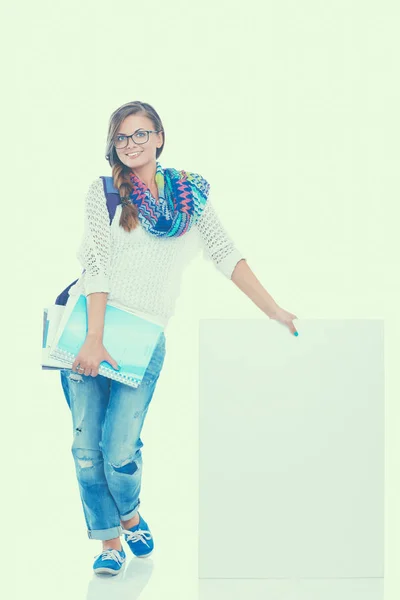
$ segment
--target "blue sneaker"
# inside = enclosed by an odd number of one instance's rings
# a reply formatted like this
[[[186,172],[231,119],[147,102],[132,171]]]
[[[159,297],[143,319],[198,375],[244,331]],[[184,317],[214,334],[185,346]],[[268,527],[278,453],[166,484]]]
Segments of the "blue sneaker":
[[[154,540],[146,522],[139,513],[139,523],[131,528],[127,529],[122,528],[122,532],[125,536],[125,540],[128,544],[134,555],[141,558],[149,556],[152,552],[154,548]]]
[[[96,559],[93,565],[93,569],[95,573],[108,573],[114,575],[119,573],[126,559],[126,555],[123,549],[120,551],[116,549],[106,549],[100,554],[95,556]]]

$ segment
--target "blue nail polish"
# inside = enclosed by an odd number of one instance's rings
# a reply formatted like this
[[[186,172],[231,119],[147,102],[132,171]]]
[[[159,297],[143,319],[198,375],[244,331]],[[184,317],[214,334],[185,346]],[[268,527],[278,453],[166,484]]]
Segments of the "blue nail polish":
[[[299,335],[297,331],[293,333],[295,334],[293,335],[298,336]]]

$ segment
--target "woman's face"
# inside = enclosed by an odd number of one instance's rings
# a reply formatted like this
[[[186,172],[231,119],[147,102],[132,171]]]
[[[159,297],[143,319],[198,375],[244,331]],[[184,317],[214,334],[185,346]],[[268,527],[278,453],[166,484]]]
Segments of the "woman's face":
[[[163,142],[162,133],[150,133],[148,141],[140,144],[141,140],[133,141],[132,138],[128,138],[128,145],[124,148],[115,148],[116,154],[123,163],[133,170],[138,167],[141,167],[150,162],[155,161],[156,149],[162,146]],[[117,131],[116,136],[123,135],[130,135],[140,130],[155,130],[154,124],[148,117],[141,114],[131,114],[122,121]],[[143,139],[147,139],[143,136],[146,134],[142,134]]]

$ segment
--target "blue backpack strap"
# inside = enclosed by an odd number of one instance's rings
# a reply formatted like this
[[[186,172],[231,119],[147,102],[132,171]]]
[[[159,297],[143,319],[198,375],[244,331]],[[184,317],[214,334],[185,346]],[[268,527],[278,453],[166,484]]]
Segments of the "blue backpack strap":
[[[103,183],[104,192],[106,197],[107,207],[109,215],[110,226],[115,215],[116,208],[121,202],[119,191],[114,185],[112,176],[101,176]],[[56,299],[55,304],[62,305],[66,305],[69,295],[69,289],[79,280],[77,279],[67,286]],[[84,273],[85,269],[81,272]]]
[[[103,183],[104,192],[106,197],[107,204],[107,208],[109,213],[110,222],[110,226],[115,214],[116,208],[121,202],[119,191],[114,185],[112,176],[101,176]]]

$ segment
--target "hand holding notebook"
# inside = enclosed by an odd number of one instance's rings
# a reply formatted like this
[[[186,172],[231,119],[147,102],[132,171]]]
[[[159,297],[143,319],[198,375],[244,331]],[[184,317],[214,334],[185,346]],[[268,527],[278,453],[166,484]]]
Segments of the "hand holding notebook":
[[[122,382],[133,387],[138,387],[142,380],[160,336],[164,329],[163,325],[144,316],[138,311],[134,311],[115,302],[107,301],[105,314],[103,340],[104,347],[111,357],[115,359],[120,368],[117,372],[107,360],[102,360],[97,373]],[[78,296],[70,296],[66,305],[62,309],[57,306],[57,311],[44,311],[44,326],[42,364],[43,368],[71,368],[86,339],[88,330],[87,301],[86,296],[82,294]],[[46,324],[47,314],[54,314],[54,325],[53,329],[51,318]]]
[[[101,339],[87,336],[81,347],[77,356],[74,362],[78,361],[74,370],[79,373],[85,374],[86,368],[92,376],[96,376],[98,373],[100,363],[104,361],[111,365],[115,370],[119,371],[120,369],[118,364],[109,353],[105,347]]]

